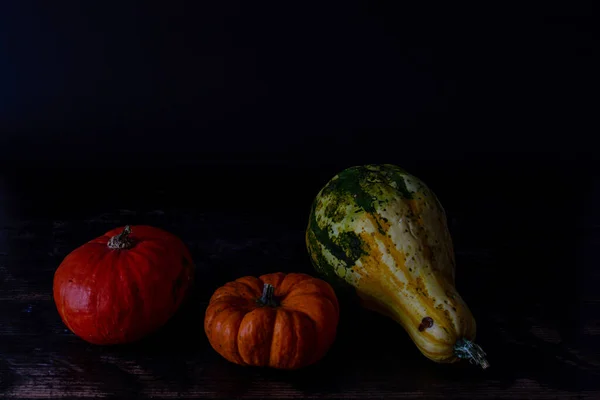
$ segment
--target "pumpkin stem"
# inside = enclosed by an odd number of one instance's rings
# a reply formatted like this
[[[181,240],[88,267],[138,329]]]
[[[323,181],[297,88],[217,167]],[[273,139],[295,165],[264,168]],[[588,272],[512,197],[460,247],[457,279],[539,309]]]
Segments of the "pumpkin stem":
[[[275,289],[273,285],[269,284],[264,284],[263,288],[263,292],[261,298],[257,300],[261,305],[265,306],[276,307],[280,304],[275,300],[274,295],[274,291]]]
[[[114,236],[109,239],[107,246],[111,249],[130,249],[134,245],[133,241],[129,235],[131,234],[131,228],[128,224],[121,233]]]
[[[480,346],[466,339],[462,338],[457,341],[454,347],[454,352],[456,356],[462,359],[468,359],[470,363],[474,363],[480,366],[484,369],[486,369],[490,366],[486,358],[485,359],[486,354]]]

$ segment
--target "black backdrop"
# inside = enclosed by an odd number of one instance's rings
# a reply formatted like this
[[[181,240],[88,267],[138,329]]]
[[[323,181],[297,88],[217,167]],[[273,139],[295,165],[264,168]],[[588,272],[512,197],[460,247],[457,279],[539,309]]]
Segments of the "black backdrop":
[[[0,389],[26,396],[112,393],[131,398],[140,393],[198,394],[231,392],[233,397],[258,389],[275,397],[331,392],[376,398],[387,393],[455,394],[467,397],[524,397],[586,390],[592,398],[598,391],[599,329],[598,266],[600,179],[595,149],[587,135],[597,133],[595,17],[587,7],[491,9],[437,5],[428,9],[377,1],[308,4],[287,2],[217,1],[162,2],[0,1],[0,290],[3,294],[0,323]],[[303,241],[310,204],[321,186],[343,167],[373,162],[398,164],[427,182],[445,206],[457,255],[457,286],[477,317],[478,340],[490,355],[490,374],[483,375],[433,367],[386,321],[346,307],[341,336],[327,364],[298,378],[242,372],[220,360],[208,347],[198,314],[215,288],[242,275],[279,271],[313,272]],[[194,301],[172,326],[136,350],[90,349],[66,332],[52,302],[50,281],[61,258],[81,243],[125,223],[155,225],[178,234],[189,245],[200,272]],[[300,389],[285,392],[277,379],[298,384]],[[317,383],[322,370],[328,374],[325,386]],[[129,373],[136,364],[145,375]],[[127,366],[115,373],[114,365]]]
[[[498,9],[439,7],[417,9],[391,2],[356,2],[309,4],[237,2],[118,2],[2,2],[0,17],[0,157],[10,161],[101,165],[120,153],[122,161],[136,163],[289,161],[312,165],[338,160],[341,164],[388,161],[404,164],[426,160],[457,160],[476,153],[502,160],[517,156],[574,160],[580,152],[589,152],[584,136],[593,131],[593,96],[594,54],[591,9],[582,7]]]

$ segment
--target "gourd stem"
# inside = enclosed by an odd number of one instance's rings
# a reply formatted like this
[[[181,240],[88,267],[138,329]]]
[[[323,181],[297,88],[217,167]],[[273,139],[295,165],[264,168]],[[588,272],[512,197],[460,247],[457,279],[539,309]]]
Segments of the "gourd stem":
[[[270,284],[264,284],[261,298],[258,301],[261,305],[265,306],[276,307],[279,305],[278,304],[274,297],[274,286]]]
[[[458,358],[464,359],[468,359],[470,363],[474,363],[480,366],[484,369],[486,369],[490,366],[486,358],[486,354],[480,346],[466,339],[462,338],[456,342],[454,348],[454,352]]]
[[[131,228],[128,224],[121,233],[111,237],[107,244],[108,248],[113,249],[130,249],[134,243],[132,239],[129,235],[131,234]]]

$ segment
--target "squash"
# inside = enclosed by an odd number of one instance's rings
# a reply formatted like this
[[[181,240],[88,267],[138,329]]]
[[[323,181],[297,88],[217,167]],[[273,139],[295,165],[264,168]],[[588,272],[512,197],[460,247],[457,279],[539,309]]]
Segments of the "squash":
[[[393,319],[403,327],[424,356],[436,362],[449,363],[465,358],[485,368],[489,365],[481,348],[473,342],[476,334],[476,322],[469,308],[455,288],[455,259],[452,240],[447,225],[445,212],[437,197],[420,179],[393,165],[384,164],[351,167],[334,176],[318,193],[312,205],[306,235],[306,244],[313,264],[317,271],[332,282],[341,282],[356,292],[363,306]]]
[[[247,276],[228,283],[216,290],[210,300],[206,311],[204,324],[205,332],[213,349],[228,361],[245,366],[271,367],[276,369],[295,370],[317,362],[325,355],[335,339],[339,317],[339,307],[337,298],[331,286],[323,280],[299,273],[273,273],[257,277]]]
[[[185,245],[178,237],[161,229],[149,226],[125,226],[113,230],[80,246],[67,255],[55,272],[53,284],[54,301],[62,321],[72,332],[84,340],[97,345],[109,345],[133,342],[153,332],[165,324],[178,309],[190,291],[194,274],[194,267],[191,256]]]

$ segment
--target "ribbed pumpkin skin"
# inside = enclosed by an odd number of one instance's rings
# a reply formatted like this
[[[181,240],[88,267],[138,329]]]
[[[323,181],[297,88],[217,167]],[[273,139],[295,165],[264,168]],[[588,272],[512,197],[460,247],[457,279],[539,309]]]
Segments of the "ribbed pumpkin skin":
[[[341,280],[352,286],[366,307],[390,317],[401,324],[424,355],[435,362],[452,362],[457,360],[453,347],[459,338],[473,340],[476,332],[476,323],[469,309],[455,288],[455,261],[452,241],[448,229],[444,210],[433,192],[418,178],[393,165],[367,165],[348,168],[332,178],[318,194],[312,206],[306,236],[306,244],[315,268],[330,279]]]
[[[152,226],[131,226],[131,237],[134,246],[128,249],[112,249],[108,247],[109,239],[123,232],[124,228],[116,228],[99,237],[84,244],[67,255],[55,272],[53,284],[53,294],[58,313],[67,327],[78,336],[91,343],[101,345],[123,344],[135,341],[151,333],[166,323],[178,309],[191,288],[194,274],[194,265],[190,254],[184,243],[173,234]]]
[[[213,349],[230,362],[245,366],[271,367],[276,369],[293,370],[313,364],[322,358],[335,340],[339,316],[339,305],[334,291],[328,283],[323,280],[299,273],[272,273],[257,277],[247,276],[228,283],[216,290],[210,300],[206,311],[204,325],[206,334]],[[261,294],[266,284],[272,285],[277,303],[274,307],[260,304]]]

